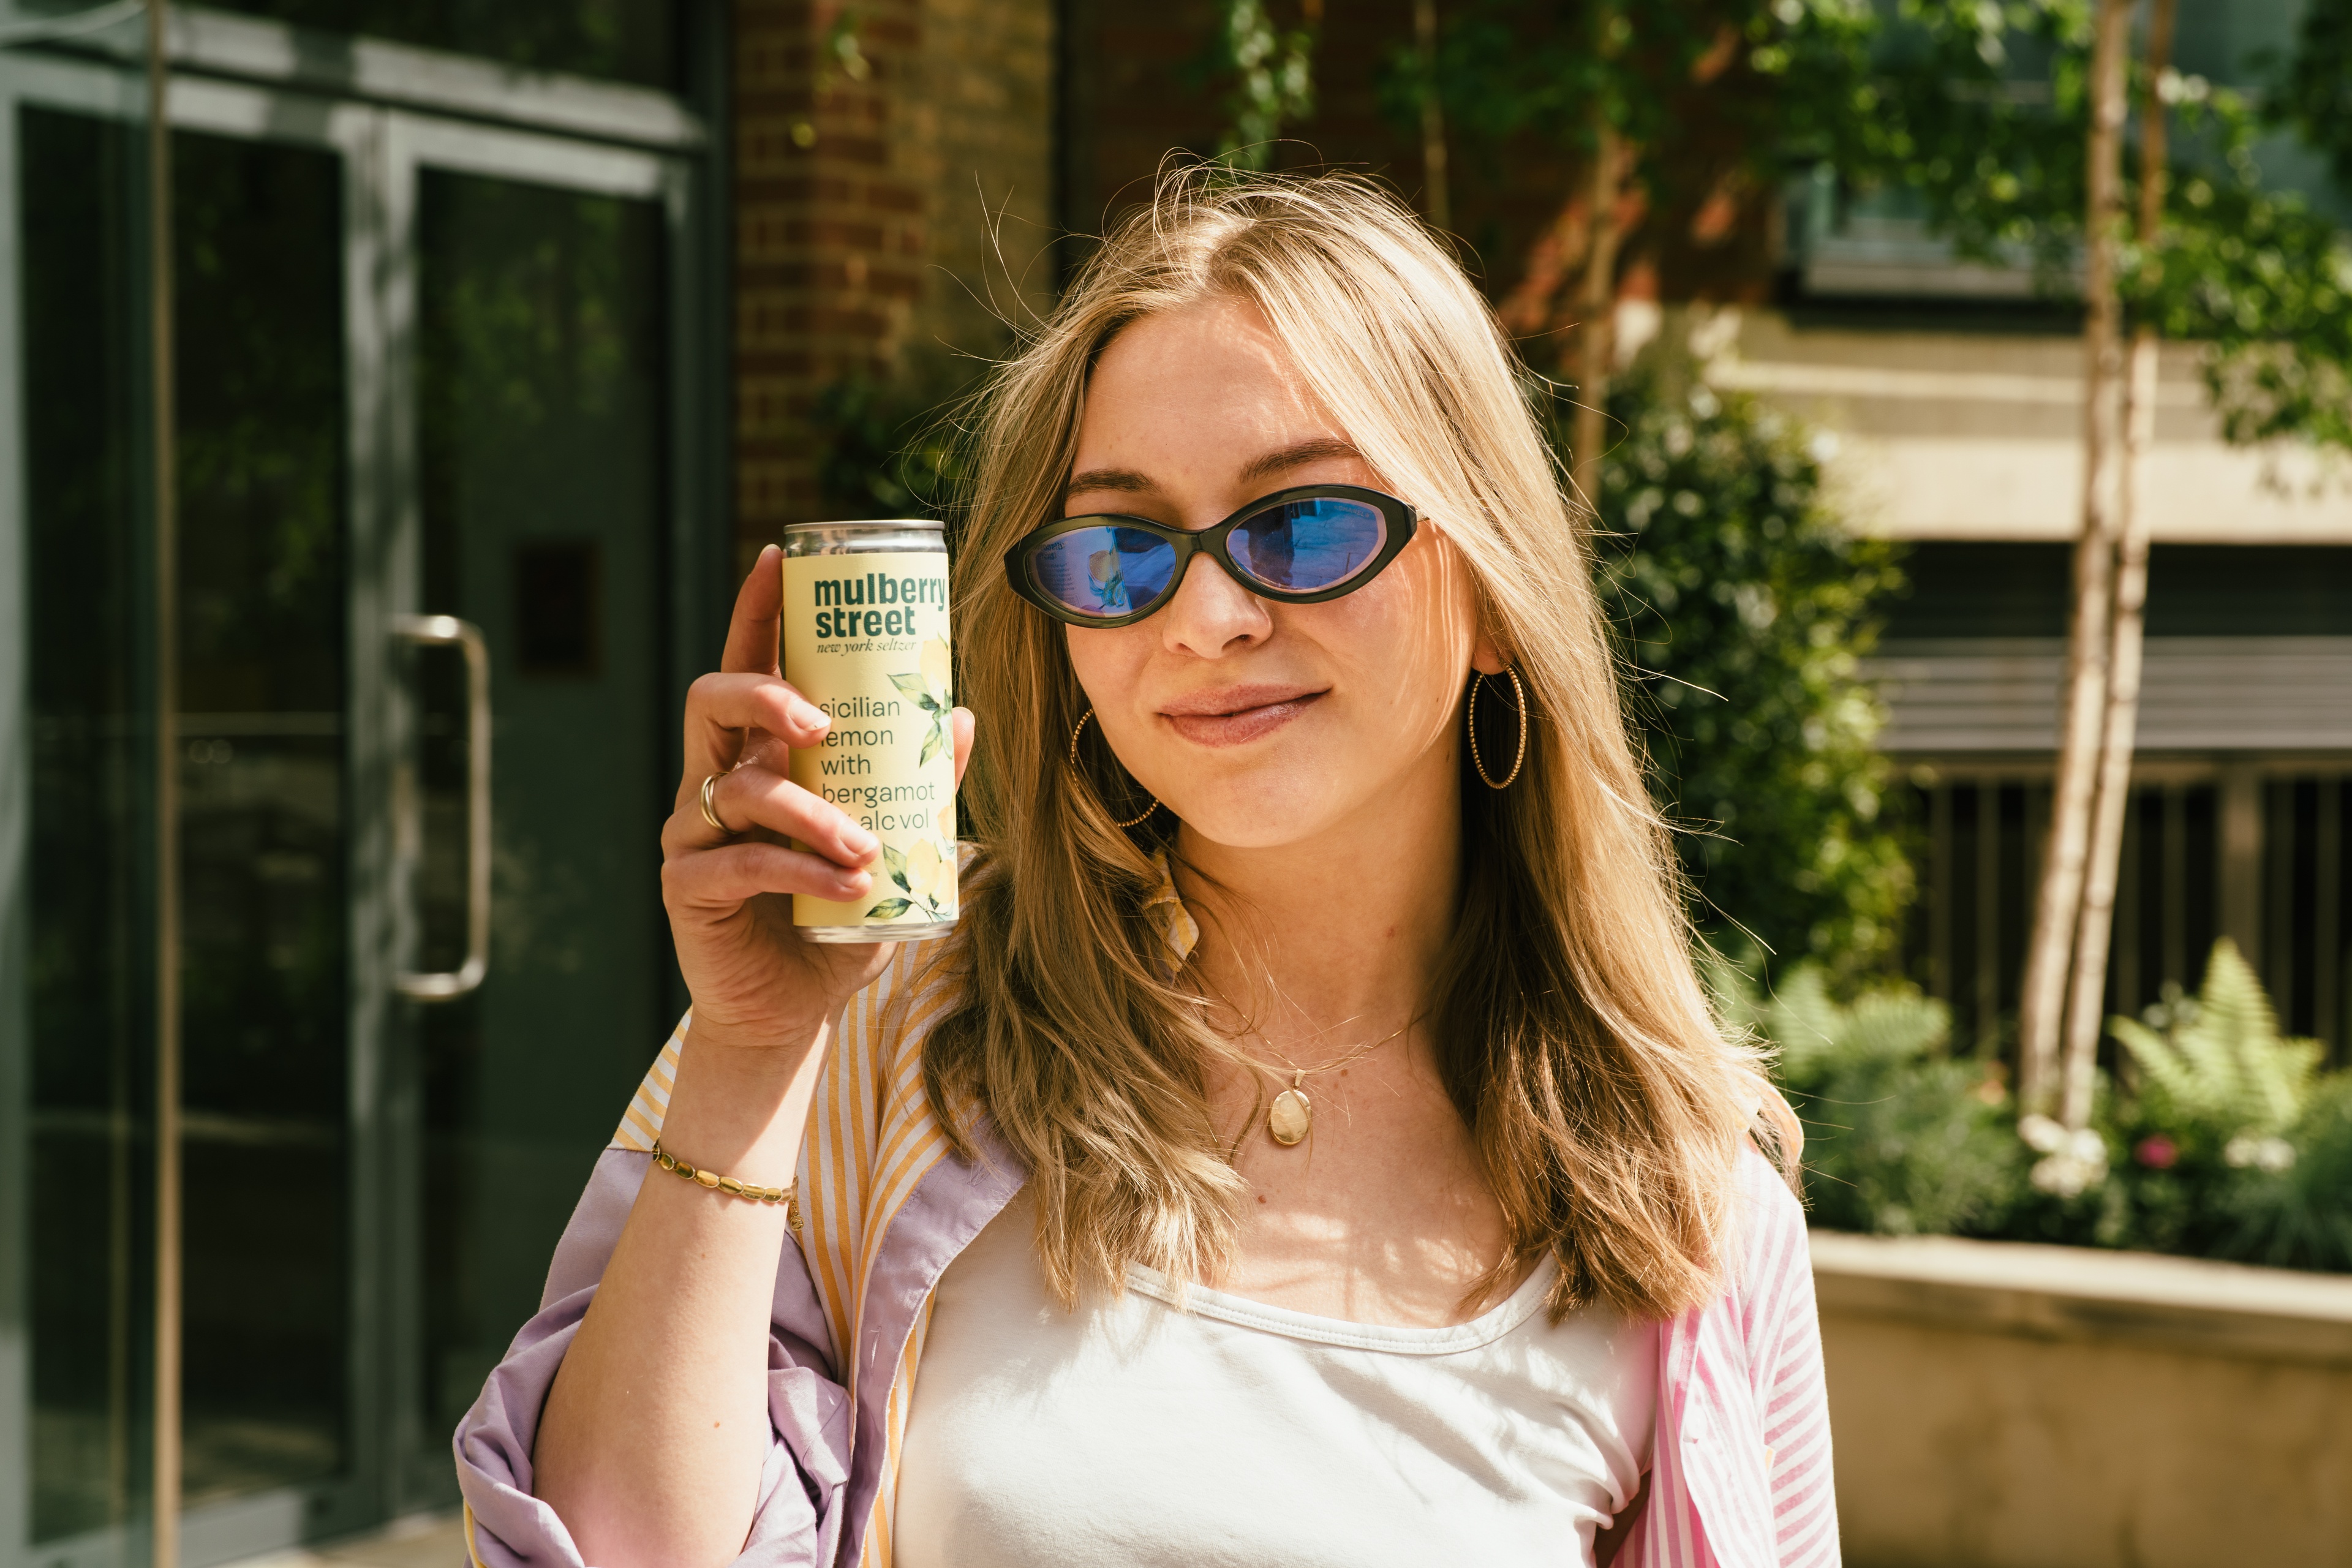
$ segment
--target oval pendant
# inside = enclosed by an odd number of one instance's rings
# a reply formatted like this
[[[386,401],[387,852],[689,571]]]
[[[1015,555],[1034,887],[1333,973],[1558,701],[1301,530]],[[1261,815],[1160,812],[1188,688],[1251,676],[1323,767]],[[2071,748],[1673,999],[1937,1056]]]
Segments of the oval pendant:
[[[1267,1126],[1270,1136],[1278,1143],[1286,1147],[1294,1146],[1304,1139],[1311,1127],[1311,1105],[1301,1089],[1294,1087],[1284,1090],[1275,1098],[1267,1117]]]

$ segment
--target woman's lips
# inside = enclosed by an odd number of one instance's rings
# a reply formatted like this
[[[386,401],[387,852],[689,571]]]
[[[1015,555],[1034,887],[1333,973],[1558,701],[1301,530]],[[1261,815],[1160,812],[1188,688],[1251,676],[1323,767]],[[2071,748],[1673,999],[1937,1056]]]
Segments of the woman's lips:
[[[1244,744],[1267,735],[1295,719],[1327,692],[1286,688],[1234,688],[1180,699],[1162,709],[1162,715],[1180,736],[1197,744],[1220,747]]]

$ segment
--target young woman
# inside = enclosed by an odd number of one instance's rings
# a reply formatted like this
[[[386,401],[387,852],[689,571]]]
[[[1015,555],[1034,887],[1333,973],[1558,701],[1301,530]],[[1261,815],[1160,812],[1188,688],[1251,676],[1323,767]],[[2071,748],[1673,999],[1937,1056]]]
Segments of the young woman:
[[[666,899],[693,1004],[604,1156],[553,1262],[544,1301],[456,1437],[476,1557],[483,1567],[717,1568],[729,1561],[949,1568],[1028,1564],[1834,1563],[1837,1543],[1820,1356],[1801,1212],[1766,1152],[1794,1158],[1793,1122],[1748,1054],[1724,1037],[1695,978],[1666,845],[1629,749],[1588,557],[1499,333],[1472,287],[1410,215],[1366,183],[1191,172],[1116,233],[986,397],[957,571],[963,690],[982,720],[961,927],[928,948],[809,946],[794,939],[784,894],[863,895],[875,840],[784,778],[785,751],[820,741],[826,721],[778,677],[774,552],[740,594],[723,668],[692,689],[678,807],[664,832]],[[793,1211],[649,1172],[656,1138],[667,1157],[794,1193]]]

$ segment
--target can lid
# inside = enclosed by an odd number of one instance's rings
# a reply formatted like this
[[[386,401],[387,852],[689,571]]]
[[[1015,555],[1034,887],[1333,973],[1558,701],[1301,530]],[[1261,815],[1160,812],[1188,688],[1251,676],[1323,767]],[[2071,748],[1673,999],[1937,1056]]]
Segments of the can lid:
[[[862,520],[817,521],[786,523],[782,531],[788,532],[814,529],[869,528],[876,529],[942,531],[945,523],[939,519],[866,519]]]

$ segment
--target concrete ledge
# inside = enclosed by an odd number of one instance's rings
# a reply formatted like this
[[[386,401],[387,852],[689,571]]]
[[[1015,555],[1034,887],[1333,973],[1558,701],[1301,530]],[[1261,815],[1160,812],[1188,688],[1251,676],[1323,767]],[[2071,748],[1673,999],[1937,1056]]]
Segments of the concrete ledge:
[[[1815,1232],[1811,1241],[1828,1374],[1842,1531],[1852,1568],[2202,1568],[2240,1562],[2280,1568],[2352,1564],[2352,1279],[2088,1249],[1934,1238],[1878,1238]]]
[[[2352,1277],[2315,1274],[2145,1254],[1944,1237],[1881,1237],[1814,1231],[1811,1242],[1817,1291],[1824,1312],[1894,1319],[2035,1338],[2162,1345],[2205,1353],[2352,1366]]]

